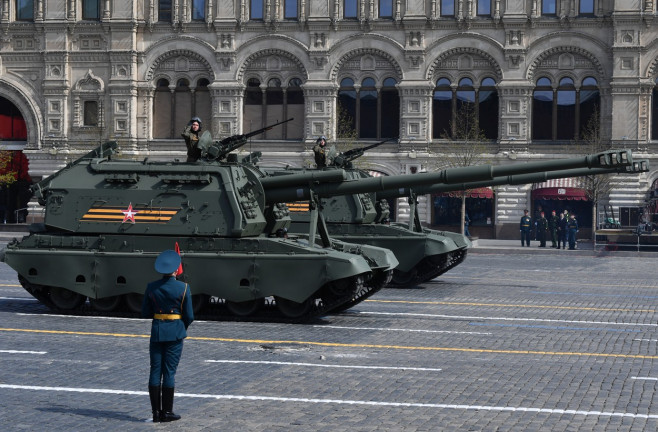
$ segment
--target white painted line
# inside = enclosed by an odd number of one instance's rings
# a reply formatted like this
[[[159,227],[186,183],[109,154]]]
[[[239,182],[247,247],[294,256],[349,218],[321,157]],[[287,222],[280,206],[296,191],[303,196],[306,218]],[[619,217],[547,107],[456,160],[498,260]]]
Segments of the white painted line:
[[[613,322],[594,321],[572,320],[562,320],[535,318],[521,318],[499,317],[471,316],[460,316],[433,314],[411,313],[378,312],[369,311],[360,311],[357,313],[368,315],[370,314],[375,315],[402,316],[412,316],[434,318],[459,319],[466,320],[485,320],[508,321],[514,321],[533,322],[537,321],[542,322],[567,323],[591,324],[608,325],[637,326],[643,326],[658,327],[658,323],[635,323]]]
[[[37,355],[47,354],[47,352],[43,351],[29,351],[9,350],[0,350],[0,353],[19,354],[39,354]]]
[[[484,335],[491,335],[494,333],[476,332],[464,332],[454,331],[436,330],[414,329],[389,328],[363,327],[336,326],[330,325],[315,325],[312,327],[323,328],[343,329],[356,330],[381,331],[389,331],[410,332],[433,333],[465,334]]]
[[[38,300],[34,298],[22,297],[0,297],[0,300],[12,300],[27,301],[31,301],[38,302]]]
[[[633,339],[633,341],[648,342],[658,342],[658,339]]]
[[[639,380],[654,381],[658,381],[658,378],[652,377],[630,377],[634,380]]]
[[[647,414],[605,411],[590,411],[563,409],[556,409],[525,407],[495,406],[479,405],[397,402],[345,400],[341,399],[288,398],[284,397],[260,396],[227,395],[176,393],[176,397],[183,397],[201,399],[256,401],[268,401],[294,403],[352,405],[365,406],[415,408],[448,409],[471,411],[526,412],[563,415],[574,415],[652,419],[658,419],[658,414]],[[0,384],[0,388],[19,390],[49,391],[64,392],[110,394],[146,396],[149,392],[139,391],[58,387],[27,386],[21,385]]]
[[[313,367],[334,368],[359,369],[382,369],[387,370],[410,371],[428,371],[437,372],[443,370],[436,368],[399,367],[377,366],[349,365],[335,365],[311,363],[287,362],[265,361],[251,361],[229,360],[205,360],[205,362],[214,363],[230,363],[261,364],[275,365],[294,366],[304,366]]]

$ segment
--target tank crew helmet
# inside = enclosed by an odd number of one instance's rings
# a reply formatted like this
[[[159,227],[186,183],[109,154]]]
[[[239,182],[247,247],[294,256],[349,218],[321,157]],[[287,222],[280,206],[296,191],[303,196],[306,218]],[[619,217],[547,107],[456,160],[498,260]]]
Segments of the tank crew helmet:
[[[200,118],[196,116],[192,118],[191,118],[189,122],[189,126],[190,125],[194,122],[198,123],[199,124],[199,128],[200,130],[202,126],[202,122]]]
[[[316,144],[320,144],[322,143],[326,144],[326,138],[323,134],[323,136],[321,136],[316,140]]]
[[[154,267],[157,272],[163,274],[171,274],[178,269],[181,263],[181,258],[179,254],[174,250],[164,250],[157,258]]]

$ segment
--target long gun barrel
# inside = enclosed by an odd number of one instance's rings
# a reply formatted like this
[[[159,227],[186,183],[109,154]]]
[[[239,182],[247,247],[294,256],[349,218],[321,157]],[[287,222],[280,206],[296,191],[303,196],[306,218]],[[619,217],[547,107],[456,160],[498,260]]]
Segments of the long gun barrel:
[[[554,179],[578,177],[593,175],[614,174],[625,174],[649,172],[649,164],[648,160],[639,160],[634,162],[632,166],[621,166],[609,168],[582,168],[523,174],[496,177],[492,180],[457,184],[437,184],[415,188],[400,188],[377,192],[377,199],[394,198],[408,196],[412,193],[418,195],[422,195],[463,190],[502,185],[516,185],[536,183]]]
[[[260,180],[266,191],[266,200],[270,203],[298,201],[310,199],[312,192],[322,197],[378,192],[402,188],[413,188],[441,183],[452,184],[469,183],[479,181],[490,181],[497,177],[512,175],[579,168],[612,168],[632,165],[632,156],[630,150],[611,150],[596,154],[566,159],[525,163],[520,163],[504,166],[496,166],[486,165],[458,168],[451,168],[437,172],[383,177],[364,178],[359,180],[334,183],[324,183],[316,185],[312,190],[303,179],[303,174],[299,174],[300,181],[297,186],[282,188],[273,185],[267,177]]]
[[[294,118],[289,118],[289,119],[243,134],[235,135],[228,137],[214,143],[206,148],[201,157],[210,161],[225,158],[228,153],[244,145],[249,138],[260,134],[275,127],[294,120]]]
[[[393,137],[368,146],[352,149],[345,152],[341,153],[334,158],[330,166],[341,167],[347,167],[348,163],[362,156],[366,151],[377,147],[385,143],[394,140],[396,140],[400,137]]]

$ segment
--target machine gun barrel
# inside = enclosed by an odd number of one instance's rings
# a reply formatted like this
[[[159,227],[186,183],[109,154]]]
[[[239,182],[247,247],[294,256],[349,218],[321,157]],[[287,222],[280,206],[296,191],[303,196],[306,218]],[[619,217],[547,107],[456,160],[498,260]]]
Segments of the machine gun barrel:
[[[212,144],[203,152],[202,157],[207,160],[214,160],[223,158],[232,151],[246,144],[248,138],[258,135],[279,125],[292,121],[295,118],[289,118],[289,119],[269,125],[259,129],[243,134],[230,136]]]
[[[632,165],[632,156],[630,150],[611,150],[587,156],[556,160],[514,164],[506,166],[498,166],[486,165],[458,168],[451,168],[437,172],[383,177],[364,178],[357,180],[334,183],[322,183],[311,189],[307,184],[303,183],[285,188],[263,185],[266,190],[266,202],[271,203],[308,200],[313,192],[320,197],[326,197],[364,193],[370,193],[402,188],[413,188],[441,183],[446,184],[454,184],[469,183],[479,181],[491,181],[497,177],[512,175],[579,168],[612,168]]]
[[[348,163],[355,159],[362,156],[366,151],[377,147],[385,143],[394,140],[396,140],[400,137],[393,137],[368,146],[361,147],[359,148],[351,149],[336,156],[333,160],[331,166],[340,167],[344,167]]]
[[[616,174],[649,172],[649,164],[648,160],[639,160],[634,162],[632,166],[621,166],[610,168],[582,168],[544,172],[495,177],[494,179],[488,181],[470,182],[458,184],[437,184],[415,188],[401,188],[388,190],[377,193],[377,199],[397,198],[407,196],[413,193],[417,195],[422,195],[463,190],[502,185],[516,185],[536,183],[554,179],[578,177],[593,175]]]

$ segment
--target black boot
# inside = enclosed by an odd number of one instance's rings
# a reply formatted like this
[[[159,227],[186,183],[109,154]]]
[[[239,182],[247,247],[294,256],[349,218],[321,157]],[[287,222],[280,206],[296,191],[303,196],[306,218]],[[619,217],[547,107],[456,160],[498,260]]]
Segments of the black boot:
[[[153,422],[161,422],[161,386],[148,386],[149,393],[153,416]]]
[[[179,420],[182,416],[173,413],[174,387],[162,387],[162,409],[160,417],[160,422],[169,422]]]

